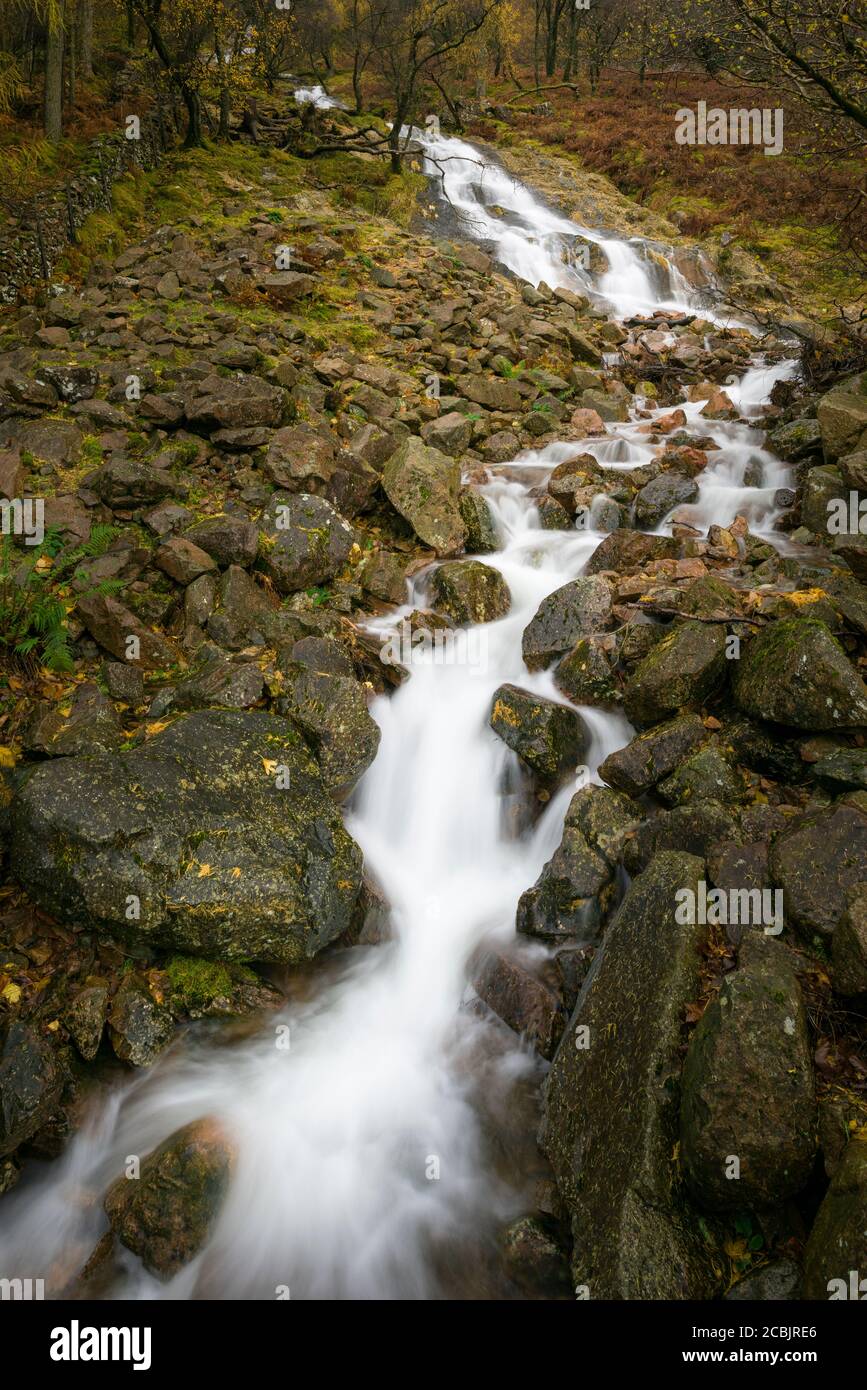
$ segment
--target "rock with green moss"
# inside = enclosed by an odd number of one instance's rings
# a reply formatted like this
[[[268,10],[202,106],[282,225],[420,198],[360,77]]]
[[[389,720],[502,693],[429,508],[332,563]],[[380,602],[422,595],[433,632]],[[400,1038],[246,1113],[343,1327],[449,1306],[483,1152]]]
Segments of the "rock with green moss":
[[[630,673],[624,692],[624,700],[627,716],[637,724],[650,724],[666,718],[682,708],[698,707],[721,686],[726,674],[725,631],[721,626],[694,621],[689,621],[675,626]]]
[[[777,836],[772,845],[769,862],[774,884],[783,890],[787,921],[791,921],[805,938],[826,937],[833,934],[847,906],[849,893],[860,884],[867,883],[867,812],[862,805],[842,802],[803,817],[790,829]]]
[[[768,446],[775,455],[788,462],[796,462],[813,454],[821,454],[821,430],[818,420],[811,418],[800,418],[786,424],[778,426],[768,434]]]
[[[727,976],[693,1032],[683,1070],[681,1117],[681,1157],[687,1182],[699,1203],[712,1210],[749,1210],[775,1205],[800,1192],[810,1177],[817,1148],[817,1114],[808,1023],[800,987],[785,948],[778,942],[760,938],[749,958],[737,971]]]
[[[375,758],[380,742],[380,729],[369,713],[364,688],[352,677],[319,671],[299,663],[291,662],[284,670],[284,692],[277,701],[278,713],[289,715],[302,731],[315,752],[326,785],[334,797],[342,798],[350,791]]]
[[[564,941],[590,942],[596,937],[613,898],[614,888],[612,867],[604,856],[591,846],[576,822],[567,820],[561,842],[551,859],[547,862],[535,884],[521,895],[517,909],[516,926],[518,932],[555,944]]]
[[[0,1158],[11,1153],[40,1129],[52,1116],[60,1100],[63,1078],[54,1049],[43,1032],[31,1023],[11,1019],[0,1030]]]
[[[437,567],[431,581],[431,591],[435,608],[457,624],[485,623],[504,617],[510,611],[511,597],[508,585],[499,571],[479,561],[467,560],[449,562]]]
[[[460,512],[467,531],[466,546],[467,550],[474,553],[493,553],[500,549],[500,542],[490,505],[485,497],[475,490],[468,488],[462,492],[460,499]]]
[[[867,371],[836,385],[819,400],[817,414],[826,461],[834,462],[841,456],[867,446]]]
[[[581,638],[605,629],[611,624],[612,604],[612,590],[607,580],[600,576],[583,576],[562,586],[543,599],[535,615],[525,629],[522,638],[522,654],[528,669],[532,671],[541,669],[571,650]]]
[[[13,804],[12,860],[15,874],[39,906],[63,920],[217,959],[295,962],[310,958],[348,927],[361,882],[361,853],[345,830],[308,745],[291,721],[261,712],[209,711],[182,716],[133,752],[52,762],[35,768]]]
[[[669,471],[648,482],[637,494],[634,507],[635,521],[638,527],[652,530],[676,507],[694,502],[698,496],[698,485],[695,480]]]
[[[600,766],[599,773],[605,782],[631,796],[640,796],[668,776],[706,740],[707,733],[700,717],[693,713],[688,713],[654,727],[636,736],[625,747],[610,754]]]
[[[559,1190],[570,1214],[573,1238],[572,1283],[584,1286],[591,1299],[664,1299],[709,1298],[717,1291],[719,1262],[704,1233],[707,1229],[679,1182],[676,1162],[681,1035],[684,1007],[699,994],[701,954],[706,928],[677,920],[675,893],[682,888],[696,889],[704,871],[701,861],[682,853],[661,854],[630,888],[597,953],[553,1063],[546,1087],[541,1143],[552,1162]]]
[[[669,776],[659,783],[657,790],[661,798],[670,804],[687,805],[696,801],[716,800],[725,805],[737,804],[744,796],[744,780],[724,755],[718,743],[711,741],[690,754]]]
[[[832,945],[834,972],[834,987],[837,992],[846,996],[867,995],[867,882],[857,885],[848,897],[847,906],[834,933]]]
[[[829,1189],[819,1209],[805,1251],[804,1297],[810,1301],[864,1299],[864,1272],[867,1268],[867,1135],[863,1130],[849,1141]]]
[[[493,697],[490,719],[491,728],[521,759],[523,763],[543,781],[557,781],[582,763],[588,741],[588,735],[585,725],[575,710],[510,684],[499,686]]]
[[[231,1173],[232,1155],[228,1142],[214,1121],[205,1118],[178,1130],[144,1160],[137,1180],[121,1177],[110,1189],[105,1200],[105,1209],[117,1240],[141,1259],[146,1269],[161,1280],[168,1280],[192,1260],[205,1245],[228,1192]]]
[[[570,700],[579,705],[604,706],[617,703],[621,697],[613,663],[613,643],[611,637],[595,635],[580,640],[571,651],[559,662],[554,675],[555,684]]]
[[[198,957],[175,955],[166,962],[165,973],[167,981],[166,1002],[175,1016],[195,1019],[203,1017],[230,1018],[265,1009],[280,1007],[284,996],[246,966],[211,961]]]
[[[313,586],[324,584],[334,578],[346,565],[355,540],[354,530],[326,499],[310,494],[275,493],[259,520],[260,537],[259,564],[281,594],[289,594]]]
[[[441,555],[453,555],[463,548],[467,533],[460,509],[461,470],[458,461],[437,449],[428,447],[417,436],[408,436],[385,465],[382,481],[385,492],[394,507],[409,523],[420,540]]]
[[[794,618],[769,624],[760,634],[745,645],[733,676],[734,699],[739,708],[749,715],[793,727],[819,731],[867,724],[867,688],[852,666],[842,648],[823,622],[812,618]]]
[[[174,1037],[174,1023],[170,1010],[156,999],[144,980],[133,974],[126,977],[112,1000],[108,1015],[108,1028],[110,1040],[115,1053],[121,1060],[138,1067],[150,1066]]]

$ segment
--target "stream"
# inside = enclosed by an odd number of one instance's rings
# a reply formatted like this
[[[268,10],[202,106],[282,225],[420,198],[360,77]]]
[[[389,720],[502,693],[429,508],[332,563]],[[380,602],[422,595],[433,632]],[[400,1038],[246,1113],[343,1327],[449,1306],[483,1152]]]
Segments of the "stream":
[[[569,798],[607,755],[627,742],[633,732],[621,713],[582,708],[591,739],[586,764],[533,821],[517,758],[487,727],[492,692],[507,681],[563,702],[548,671],[529,675],[521,658],[521,634],[544,597],[581,573],[603,532],[542,530],[531,490],[561,461],[588,451],[606,468],[629,469],[650,459],[655,449],[631,420],[598,439],[555,444],[490,469],[482,490],[494,514],[501,549],[483,559],[502,572],[513,597],[509,616],[485,626],[470,659],[446,665],[434,652],[414,654],[410,679],[371,706],[383,734],[378,756],[355,792],[345,818],[391,911],[391,939],[380,945],[342,951],[301,974],[283,1011],[259,1021],[257,1032],[202,1023],[189,1030],[152,1068],[106,1094],[60,1159],[42,1170],[35,1164],[5,1201],[0,1267],[43,1278],[55,1296],[76,1275],[107,1225],[101,1201],[130,1154],[145,1155],[179,1127],[206,1114],[217,1117],[237,1147],[230,1192],[206,1249],[168,1283],[157,1282],[126,1250],[114,1298],[274,1298],[282,1286],[299,1299],[420,1299],[510,1296],[500,1283],[495,1241],[504,1224],[532,1206],[534,1106],[546,1064],[475,999],[467,967],[482,942],[507,947],[531,962],[545,957],[545,947],[515,939],[515,905],[557,847]],[[419,135],[465,225],[516,277],[595,293],[619,318],[666,308],[713,317],[672,267],[647,258],[641,240],[625,241],[583,228],[545,207],[532,192],[461,140]],[[762,433],[746,424],[705,421],[700,403],[684,405],[690,430],[719,444],[689,514],[698,527],[746,514],[753,532],[768,535],[778,514],[773,494],[791,482],[790,470],[761,448]],[[756,414],[777,380],[793,375],[795,364],[756,361],[744,377],[726,388],[743,415]],[[368,625],[384,642],[414,608],[425,607],[430,570],[414,579],[404,608]],[[597,277],[574,263],[570,249],[575,235],[597,242],[610,268]],[[749,464],[761,464],[763,487],[743,486]]]

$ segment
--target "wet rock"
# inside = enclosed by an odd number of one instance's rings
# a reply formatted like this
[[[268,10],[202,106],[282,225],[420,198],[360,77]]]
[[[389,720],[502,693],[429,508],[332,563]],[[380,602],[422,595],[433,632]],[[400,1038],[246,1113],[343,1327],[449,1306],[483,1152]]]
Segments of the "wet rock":
[[[39,705],[28,726],[24,740],[25,750],[53,756],[69,756],[117,749],[123,739],[120,724],[112,704],[93,683],[86,683],[76,688],[68,704]]]
[[[334,578],[346,565],[355,540],[353,528],[325,499],[309,494],[275,493],[259,521],[262,538],[260,564],[280,593],[287,594],[312,586],[323,584]]]
[[[12,869],[37,904],[58,918],[212,958],[293,962],[309,958],[346,929],[361,884],[361,856],[324,789],[319,769],[300,734],[287,720],[259,712],[209,711],[182,716],[133,752],[50,762],[34,770],[13,804]]]
[[[497,951],[488,950],[473,976],[473,986],[481,999],[515,1032],[524,1036],[543,1057],[549,1059],[553,1056],[566,1020],[559,1008],[557,997],[519,964]]]
[[[417,437],[409,436],[386,463],[383,473],[383,487],[393,506],[409,523],[421,541],[441,555],[453,555],[461,549],[466,539],[466,528],[460,512],[460,464],[437,449],[429,448]]]
[[[867,812],[857,806],[840,803],[804,817],[791,829],[778,836],[773,842],[770,855],[770,867],[774,884],[783,890],[786,916],[808,940],[815,932],[820,936],[831,936],[846,908],[849,891],[867,880]]]
[[[511,608],[511,596],[507,585],[499,571],[477,560],[445,562],[435,570],[431,580],[431,593],[436,608],[457,624],[482,623],[494,621],[505,616]]]
[[[492,511],[486,499],[479,493],[471,489],[466,489],[461,495],[459,504],[461,516],[467,531],[466,546],[467,550],[473,553],[494,553],[500,548],[500,542]]]
[[[75,994],[64,1017],[64,1023],[81,1057],[86,1061],[92,1061],[98,1051],[102,1039],[109,996],[108,985],[103,983],[87,984]]]
[[[525,663],[530,671],[542,669],[558,657],[570,651],[582,637],[606,628],[611,621],[612,605],[612,589],[604,578],[596,575],[577,579],[556,590],[544,599],[522,635],[522,652]]]
[[[499,686],[493,697],[490,721],[492,729],[520,758],[536,774],[545,781],[556,781],[581,763],[587,746],[587,731],[578,714],[568,707],[535,695],[511,684]]]
[[[148,669],[164,669],[176,665],[180,659],[180,654],[172,642],[144,625],[136,615],[116,599],[95,592],[79,599],[75,611],[95,641],[119,660]]]
[[[57,1106],[62,1088],[62,1078],[53,1047],[34,1025],[11,1019],[0,1032],[0,1157],[10,1154],[34,1134],[49,1120]]]
[[[829,521],[835,513],[835,505],[842,501],[845,507],[848,501],[848,493],[838,469],[829,467],[816,467],[808,470],[803,479],[801,490],[800,512],[801,524],[820,537],[829,534]]]
[[[820,758],[812,767],[813,776],[837,787],[867,790],[867,750],[854,748],[839,748]]]
[[[666,472],[653,479],[640,490],[635,499],[634,513],[636,525],[642,528],[653,529],[676,507],[694,502],[698,496],[698,486],[694,479],[681,476],[673,472]]]
[[[686,714],[639,734],[623,748],[614,752],[600,765],[599,773],[604,781],[630,796],[640,796],[673,772],[681,763],[705,741],[708,735],[698,714]]]
[[[621,574],[642,568],[648,562],[656,559],[677,558],[677,542],[668,537],[647,535],[639,531],[618,529],[610,532],[591,555],[585,567],[585,575],[593,575],[605,571],[615,571]]]
[[[230,564],[221,576],[218,590],[214,596],[214,602],[204,616],[208,633],[216,643],[230,651],[236,651],[251,645],[261,645],[272,621],[277,621],[273,602],[252,576],[239,566]]]
[[[863,1299],[865,1290],[863,1282],[867,1261],[867,1137],[861,1132],[849,1141],[827,1194],[820,1207],[806,1247],[803,1297],[809,1300],[828,1300]]]
[[[658,795],[669,804],[687,805],[696,801],[716,800],[726,805],[734,804],[741,800],[744,794],[743,780],[724,755],[717,743],[711,741],[693,752],[666,778],[657,787]]]
[[[612,638],[602,636],[591,636],[580,641],[558,664],[554,676],[555,684],[571,701],[579,705],[602,706],[617,703],[621,697],[613,663]]]
[[[735,972],[727,976],[693,1032],[683,1069],[681,1117],[681,1156],[687,1182],[699,1203],[712,1210],[750,1210],[778,1204],[801,1191],[810,1177],[818,1143],[811,1047],[806,1012],[796,976],[784,961],[777,942],[770,941]]]
[[[833,934],[832,953],[834,968],[834,987],[837,993],[846,996],[855,996],[867,994],[867,880],[850,892],[846,908]]]
[[[176,686],[169,707],[173,710],[191,710],[207,708],[244,709],[252,707],[263,697],[264,683],[262,673],[255,664],[248,662],[236,663],[219,657],[207,662],[198,675]]]
[[[333,795],[343,798],[375,759],[381,737],[380,729],[369,713],[363,687],[352,677],[330,674],[300,665],[288,670],[283,693],[276,704],[279,712],[290,716],[307,738],[316,755],[325,784]]]
[[[777,1259],[757,1270],[746,1274],[724,1294],[724,1301],[791,1301],[801,1299],[802,1272],[799,1266],[791,1259]]]
[[[492,377],[484,374],[459,376],[456,380],[456,387],[461,396],[488,409],[513,414],[518,413],[522,408],[522,396],[518,385],[513,381]]]
[[[127,665],[125,662],[106,662],[102,668],[109,695],[112,699],[134,706],[141,704],[144,698],[144,685],[143,676],[140,668]]]
[[[802,418],[777,427],[768,434],[767,442],[771,451],[780,458],[788,462],[797,462],[810,455],[821,452],[821,430],[818,420],[811,418]]]
[[[627,842],[624,849],[624,863],[631,875],[642,871],[657,853],[668,850],[683,850],[689,854],[705,858],[711,850],[721,842],[738,842],[740,837],[736,821],[730,810],[718,802],[710,800],[675,807],[648,817]]]
[[[713,1296],[718,1279],[695,1212],[679,1183],[675,1159],[678,1130],[678,1095],[669,1079],[679,1074],[682,1018],[685,1005],[698,995],[703,927],[676,921],[674,896],[680,888],[696,889],[703,870],[701,862],[681,853],[661,854],[631,887],[607,931],[554,1060],[546,1086],[541,1142],[552,1162],[560,1192],[570,1212],[574,1245],[572,1260],[573,1284],[584,1286],[592,1299],[677,1299]]]
[[[561,843],[542,871],[534,886],[522,894],[517,909],[516,928],[519,933],[555,943],[565,940],[592,941],[596,936],[613,900],[614,890],[612,868],[607,859],[590,845],[580,826],[567,816]]]
[[[796,618],[771,623],[745,646],[733,676],[734,702],[747,714],[793,727],[815,730],[860,726],[867,722],[867,688],[854,670],[841,647],[824,623],[812,618]]]
[[[405,602],[407,594],[407,566],[406,557],[396,552],[379,550],[365,556],[359,568],[359,579],[365,592],[382,602],[399,605]]]
[[[542,1299],[565,1299],[573,1296],[572,1291],[568,1255],[561,1238],[551,1232],[543,1221],[534,1216],[525,1216],[512,1224],[505,1233],[503,1239],[503,1257],[506,1271],[525,1295]]]
[[[867,493],[867,448],[862,448],[840,458],[837,465],[845,486],[863,493]]]
[[[119,1179],[110,1189],[104,1204],[113,1232],[124,1246],[140,1257],[148,1272],[166,1281],[188,1264],[204,1247],[229,1189],[232,1157],[227,1141],[214,1121],[206,1118],[180,1129],[144,1160],[138,1180]]]
[[[258,546],[258,535],[256,525],[245,518],[224,515],[209,518],[195,525],[185,532],[185,538],[211,556],[221,568],[230,565],[250,566],[256,558]]]
[[[664,719],[684,707],[700,705],[719,688],[726,674],[725,633],[723,628],[701,622],[689,621],[675,626],[630,673],[624,691],[624,702],[627,715],[634,723],[647,724]]]
[[[114,1052],[121,1060],[138,1067],[150,1066],[174,1037],[174,1022],[170,1011],[156,1001],[143,981],[133,976],[126,978],[111,1003],[108,1015],[109,1035]]]
[[[601,854],[613,868],[620,862],[625,844],[644,818],[644,809],[621,794],[606,787],[590,783],[575,793],[567,810],[564,824],[577,826],[583,833],[591,846]]]

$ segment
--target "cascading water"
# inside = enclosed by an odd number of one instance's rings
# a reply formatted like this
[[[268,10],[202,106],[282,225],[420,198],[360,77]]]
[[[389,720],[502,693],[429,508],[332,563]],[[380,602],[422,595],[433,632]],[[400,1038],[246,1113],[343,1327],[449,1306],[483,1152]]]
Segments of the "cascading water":
[[[522,802],[517,761],[487,726],[492,692],[507,680],[560,700],[549,673],[528,674],[521,659],[521,633],[545,596],[579,574],[602,534],[543,530],[530,492],[558,462],[587,450],[606,468],[632,468],[653,451],[635,420],[611,427],[606,438],[551,445],[493,472],[485,487],[502,546],[484,561],[502,571],[513,598],[508,616],[481,629],[472,660],[449,664],[430,651],[414,655],[410,680],[372,706],[383,735],[378,756],[357,790],[347,822],[391,908],[392,939],[374,948],[357,947],[318,964],[307,988],[252,1036],[229,1042],[208,1025],[193,1030],[153,1067],[107,1098],[49,1171],[28,1174],[4,1202],[0,1270],[43,1279],[55,1295],[69,1285],[105,1228],[101,1199],[130,1154],[145,1155],[180,1126],[202,1116],[215,1116],[231,1137],[236,1155],[229,1195],[206,1249],[169,1283],[157,1283],[130,1254],[109,1296],[155,1298],[270,1298],[287,1285],[293,1298],[434,1298],[448,1293],[480,1296],[483,1284],[467,1289],[461,1258],[483,1279],[485,1246],[505,1219],[528,1206],[520,1174],[494,1161],[489,1133],[500,1099],[539,1077],[540,1063],[508,1032],[475,1007],[466,983],[468,960],[483,941],[514,942],[515,904],[559,843],[566,806],[577,783],[563,787],[534,823],[508,813]],[[461,141],[435,142],[451,200],[479,217],[506,265],[532,283],[572,284],[559,239],[576,231],[495,167],[486,172],[486,191],[515,214],[509,224],[489,216],[472,192],[479,156]],[[689,428],[712,437],[721,449],[702,477],[692,516],[703,525],[745,512],[757,527],[771,525],[774,490],[789,478],[748,426],[704,421],[699,404],[686,406]],[[598,287],[623,313],[662,307],[636,249],[580,230],[600,243],[612,267]],[[622,715],[585,708],[590,772],[632,732]],[[793,364],[752,369],[729,393],[744,412],[753,410]],[[427,575],[416,578],[405,608],[370,625],[384,641],[425,598]],[[763,468],[762,488],[744,488],[743,471],[750,460]],[[287,1024],[290,1048],[275,1044]]]

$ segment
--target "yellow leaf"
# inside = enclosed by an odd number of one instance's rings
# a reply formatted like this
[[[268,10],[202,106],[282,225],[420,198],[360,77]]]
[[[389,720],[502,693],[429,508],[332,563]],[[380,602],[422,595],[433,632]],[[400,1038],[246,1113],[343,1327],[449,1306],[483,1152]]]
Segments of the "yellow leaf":
[[[0,993],[0,997],[4,999],[10,1004],[17,1004],[20,1000],[22,992],[20,986],[10,981]]]
[[[231,874],[231,878],[236,879],[241,876],[241,871],[239,867],[233,867]]]
[[[14,750],[8,746],[0,746],[0,767],[5,767],[10,768],[15,766],[16,760],[16,756]]]
[[[145,726],[145,735],[149,737],[159,733],[168,727],[170,721],[164,721],[160,722],[155,722]]]
[[[208,864],[202,864],[199,869],[198,877],[201,878],[212,875],[212,867]]]
[[[270,776],[274,774],[276,771],[278,764],[276,760],[263,758],[262,762],[265,773]]]

